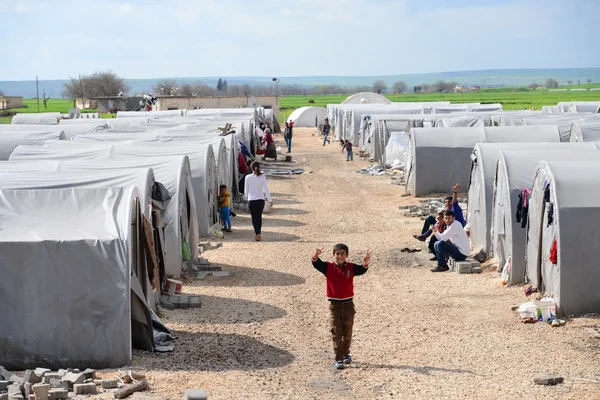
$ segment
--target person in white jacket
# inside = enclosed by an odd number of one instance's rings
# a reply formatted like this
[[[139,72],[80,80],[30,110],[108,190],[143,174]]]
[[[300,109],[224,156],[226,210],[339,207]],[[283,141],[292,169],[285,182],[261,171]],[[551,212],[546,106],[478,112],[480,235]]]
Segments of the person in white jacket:
[[[437,226],[433,226],[433,233],[438,240],[435,244],[434,248],[437,259],[437,267],[430,270],[433,272],[441,272],[448,271],[447,259],[450,257],[457,261],[464,261],[470,253],[470,243],[466,232],[461,223],[455,219],[455,213],[451,210],[444,211],[444,221],[447,227],[443,233],[439,233]]]
[[[255,232],[255,241],[261,241],[262,215],[265,203],[265,195],[271,208],[273,205],[272,199],[267,184],[266,177],[261,173],[259,162],[255,161],[251,164],[252,174],[245,177],[245,188],[244,192],[247,196],[249,209],[251,214],[253,227]]]

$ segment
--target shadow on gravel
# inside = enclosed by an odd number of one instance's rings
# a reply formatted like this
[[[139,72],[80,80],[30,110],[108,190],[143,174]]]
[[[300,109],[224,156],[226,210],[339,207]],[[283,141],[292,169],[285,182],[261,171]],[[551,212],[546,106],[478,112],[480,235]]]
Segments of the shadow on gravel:
[[[299,276],[287,273],[275,271],[270,269],[262,269],[236,266],[225,264],[212,264],[213,266],[217,265],[221,267],[223,271],[231,272],[231,275],[226,277],[208,277],[204,280],[198,281],[194,281],[191,285],[206,286],[228,286],[251,287],[291,286],[299,285],[305,283],[305,279]]]
[[[163,371],[222,371],[235,370],[246,371],[280,367],[290,364],[294,359],[294,355],[287,351],[264,343],[254,338],[244,335],[201,332],[171,331],[177,338],[175,342],[175,351],[171,353],[151,353],[139,351],[135,351],[133,365],[149,369]]]
[[[422,366],[398,365],[376,364],[370,363],[356,362],[352,363],[357,367],[362,368],[376,368],[383,369],[406,370],[411,371],[415,373],[426,375],[430,375],[431,372],[437,372],[458,373],[463,374],[480,375],[468,370],[440,368],[436,367]]]
[[[170,312],[164,322],[171,323],[217,324],[245,324],[282,318],[288,313],[281,308],[264,303],[243,299],[201,295],[202,307],[197,309],[180,309]]]
[[[301,238],[297,235],[279,232],[269,231],[269,227],[278,227],[274,225],[265,224],[263,219],[263,224],[261,232],[262,242],[292,242],[297,241]],[[232,227],[233,233],[225,233],[225,242],[254,242],[255,238],[254,229],[236,229],[235,225]]]
[[[307,224],[303,222],[269,217],[272,214],[263,214],[263,229],[271,227],[297,227],[304,226]],[[234,224],[237,220],[237,225],[241,227],[247,227],[251,226],[251,216],[247,215],[238,214],[232,221]],[[231,228],[234,229],[235,225]]]
[[[304,204],[303,202],[296,200],[284,199],[280,199],[274,198],[274,206],[276,207],[280,205],[291,205]]]
[[[304,215],[309,213],[308,211],[292,208],[280,208],[274,207],[272,213],[270,214],[279,215]]]

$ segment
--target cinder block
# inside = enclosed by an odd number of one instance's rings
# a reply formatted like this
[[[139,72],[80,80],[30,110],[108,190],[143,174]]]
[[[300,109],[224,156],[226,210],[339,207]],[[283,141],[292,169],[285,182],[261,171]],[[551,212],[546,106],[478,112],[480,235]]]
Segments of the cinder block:
[[[185,295],[181,295],[179,301],[179,307],[182,309],[188,309],[189,307],[189,297]]]
[[[50,384],[45,384],[39,383],[32,386],[32,390],[36,397],[36,400],[48,400],[48,396],[50,388]]]
[[[96,392],[96,385],[93,383],[83,383],[79,384],[74,384],[73,386],[73,390],[76,395],[79,394],[95,394]]]
[[[11,395],[6,395],[8,396],[8,400],[25,400],[24,396],[21,394],[13,394]]]
[[[22,395],[22,394],[24,390],[23,384],[17,383],[13,383],[9,385],[7,389],[9,397],[13,396],[14,395]]]
[[[6,391],[10,383],[9,381],[1,380],[0,381],[0,392]]]
[[[96,377],[96,371],[97,370],[88,368],[89,369],[84,370],[83,373],[86,380],[89,379],[95,379]]]
[[[199,258],[198,261],[199,265],[209,265],[209,261],[205,258]]]
[[[190,296],[189,299],[189,307],[192,308],[200,308],[201,306],[201,300],[200,296]]]
[[[41,379],[40,382],[43,381],[43,378],[46,373],[50,373],[51,371],[50,369],[44,368],[36,368],[34,371],[35,374]]]
[[[160,303],[162,307],[168,310],[173,310],[177,308],[176,305],[173,304],[169,302],[169,301],[162,298],[161,299]]]
[[[68,397],[68,390],[55,388],[56,389],[50,389],[48,393],[48,396],[49,400],[60,400],[67,399]]]
[[[29,395],[27,400],[36,400],[36,398],[35,394],[31,394]]]
[[[8,393],[0,393],[0,400],[8,400]]]
[[[186,390],[184,393],[184,400],[207,400],[208,398],[208,392],[204,390],[200,389],[194,389],[192,390]]]
[[[34,371],[30,370],[26,370],[23,377],[23,382],[25,383],[29,383],[33,384],[41,382],[41,378],[37,375],[36,375]]]
[[[115,379],[104,379],[101,381],[101,385],[102,389],[113,389],[118,387],[118,381]]]
[[[69,385],[69,382],[60,380],[55,378],[50,378],[49,383],[51,387],[51,388],[66,389],[68,390],[72,385],[73,384]]]
[[[465,261],[455,262],[455,269],[458,274],[470,274],[472,269],[471,264]]]
[[[231,273],[226,271],[213,271],[212,274],[213,277],[225,277],[230,276]]]
[[[196,280],[204,280],[209,274],[206,272],[199,272],[196,276]]]
[[[63,375],[64,374],[54,373],[46,373],[44,376],[44,383],[50,383],[51,378],[52,379],[55,379],[61,381],[62,381]]]
[[[482,273],[482,268],[479,266],[475,267],[474,266],[471,270],[471,273],[477,274]]]
[[[32,395],[32,388],[33,384],[28,382],[24,383],[24,395],[27,399],[31,393]]]

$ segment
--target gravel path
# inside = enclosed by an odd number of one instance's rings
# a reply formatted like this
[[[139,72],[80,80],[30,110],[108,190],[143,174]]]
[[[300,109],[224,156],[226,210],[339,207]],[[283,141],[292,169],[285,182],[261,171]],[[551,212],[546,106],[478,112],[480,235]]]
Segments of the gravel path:
[[[545,324],[523,325],[509,305],[525,301],[521,288],[504,288],[488,272],[480,275],[434,274],[428,270],[433,266],[424,252],[411,254],[399,252],[404,247],[421,247],[410,235],[418,230],[422,220],[404,218],[397,206],[414,202],[409,198],[402,198],[403,188],[390,183],[390,177],[371,177],[354,172],[369,164],[365,161],[346,162],[337,142],[323,148],[313,129],[296,129],[294,137],[294,165],[312,172],[299,176],[268,178],[275,205],[273,212],[265,215],[262,243],[254,242],[249,214],[240,213],[233,220],[234,233],[228,234],[222,248],[206,252],[207,259],[233,274],[229,277],[211,278],[185,285],[185,293],[202,295],[202,309],[164,311],[164,320],[178,337],[173,354],[134,353],[133,367],[147,372],[154,394],[166,398],[180,398],[186,388],[207,388],[210,399],[353,399],[487,398],[600,399],[600,384],[577,379],[600,380],[599,342],[584,331],[583,327],[600,326],[599,318],[570,319],[565,327],[553,328]],[[349,245],[351,260],[360,261],[368,247],[374,253],[369,273],[355,279],[356,314],[352,352],[356,364],[342,372],[334,369],[323,276],[311,267],[310,258],[316,247],[330,248],[339,241]],[[554,388],[534,385],[533,377],[547,373],[555,373],[565,377],[565,383]]]

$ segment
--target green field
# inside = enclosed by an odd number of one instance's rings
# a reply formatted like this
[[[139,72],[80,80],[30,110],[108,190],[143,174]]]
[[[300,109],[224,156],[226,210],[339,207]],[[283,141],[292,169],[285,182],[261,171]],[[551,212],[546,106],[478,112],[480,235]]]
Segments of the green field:
[[[519,110],[533,108],[539,110],[544,105],[555,105],[559,102],[568,101],[600,101],[600,91],[570,92],[550,92],[546,90],[533,90],[525,88],[499,88],[463,93],[435,93],[413,94],[387,94],[386,97],[395,102],[416,102],[449,101],[453,103],[499,103],[503,105],[504,110]],[[325,106],[329,104],[340,104],[349,95],[322,95],[312,96],[280,96],[280,121],[285,121],[295,109],[306,106]],[[55,112],[68,113],[69,109],[73,107],[73,101],[62,99],[49,99],[46,110],[40,101],[40,112]],[[27,107],[9,110],[13,112],[26,113],[37,112],[37,99],[25,99],[23,104]],[[600,87],[598,83],[587,85],[576,85],[569,88],[585,88]],[[10,123],[13,118],[9,116],[0,117],[0,123]],[[82,112],[96,112],[96,110],[85,110]],[[102,117],[113,117],[107,114]]]

